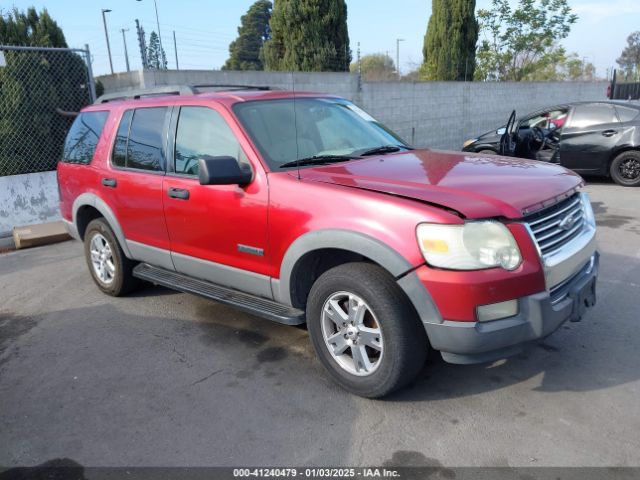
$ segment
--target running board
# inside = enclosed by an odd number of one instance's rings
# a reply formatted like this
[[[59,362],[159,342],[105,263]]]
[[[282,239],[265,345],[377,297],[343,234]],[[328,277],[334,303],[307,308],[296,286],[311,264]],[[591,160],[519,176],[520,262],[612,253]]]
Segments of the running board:
[[[133,275],[143,280],[172,289],[201,296],[236,308],[245,312],[287,325],[296,325],[305,323],[304,311],[277,303],[273,301],[252,295],[181,274],[143,263],[133,268]]]

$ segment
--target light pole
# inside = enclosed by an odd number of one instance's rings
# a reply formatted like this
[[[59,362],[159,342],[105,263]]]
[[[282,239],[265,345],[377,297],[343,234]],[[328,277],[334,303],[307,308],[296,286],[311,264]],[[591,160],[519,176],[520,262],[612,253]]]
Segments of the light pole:
[[[177,45],[175,31],[174,29],[173,34],[174,49],[176,65],[176,70],[179,70],[178,55],[177,49]]]
[[[123,29],[125,28],[121,29],[123,40],[125,56],[126,66],[127,72],[130,72],[130,68],[128,56],[127,45],[125,34],[125,32],[129,30],[130,29]]]
[[[162,60],[163,65],[166,64],[166,58],[162,43],[162,38],[160,28],[157,4],[156,0],[154,0],[154,5],[157,24],[159,42]],[[140,2],[143,0],[137,0],[136,1]]]
[[[406,40],[401,38],[397,38],[396,41],[396,65],[398,80],[402,79],[401,78],[401,75],[399,61],[399,54],[400,42]]]
[[[111,74],[114,74],[110,46],[108,32],[106,22],[106,18],[105,14],[110,12],[113,10],[107,9],[102,9],[102,15],[105,34],[108,53]]]

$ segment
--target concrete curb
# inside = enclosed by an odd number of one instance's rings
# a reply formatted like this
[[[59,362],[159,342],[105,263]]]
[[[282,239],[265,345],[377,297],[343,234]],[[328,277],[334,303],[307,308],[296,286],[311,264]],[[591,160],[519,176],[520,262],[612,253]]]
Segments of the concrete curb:
[[[0,251],[7,250],[14,250],[15,248],[15,244],[12,236],[4,236],[0,237]]]
[[[13,240],[17,249],[27,248],[65,241],[71,238],[64,225],[61,221],[29,225],[21,227],[14,227],[13,232]]]

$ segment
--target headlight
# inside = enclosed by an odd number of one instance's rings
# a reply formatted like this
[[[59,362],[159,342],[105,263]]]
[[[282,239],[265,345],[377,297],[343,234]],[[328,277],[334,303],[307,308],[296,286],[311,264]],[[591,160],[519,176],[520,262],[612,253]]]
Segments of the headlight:
[[[587,193],[581,193],[580,195],[583,207],[585,221],[590,225],[596,227],[595,217],[591,203],[589,197]]]
[[[463,142],[463,148],[465,148],[470,145],[476,142],[478,140],[474,138],[475,139],[469,139]]]
[[[514,270],[521,264],[522,258],[516,242],[509,230],[502,223],[495,221],[475,221],[459,225],[420,224],[417,228],[417,239],[424,258],[432,266],[448,269],[459,270],[476,270],[497,267],[501,267],[507,270]]]

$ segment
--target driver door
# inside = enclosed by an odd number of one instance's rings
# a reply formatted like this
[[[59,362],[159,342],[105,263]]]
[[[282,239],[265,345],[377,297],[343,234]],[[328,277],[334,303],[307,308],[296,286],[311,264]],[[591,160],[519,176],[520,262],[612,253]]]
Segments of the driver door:
[[[517,140],[518,136],[515,130],[516,122],[516,112],[514,109],[511,114],[505,127],[504,133],[502,135],[500,140],[499,151],[499,155],[510,156],[515,156],[517,149]]]
[[[230,125],[236,125],[224,110],[219,111],[208,106],[189,106],[174,107],[170,128],[169,167],[163,183],[164,210],[171,248],[171,255],[176,271],[221,285],[270,298],[271,294],[268,263],[269,254],[267,236],[268,187],[265,173],[258,161],[251,163],[244,151],[250,151],[239,131],[234,131]],[[198,178],[198,159],[205,156],[232,156],[240,162],[249,162],[254,173],[253,181],[246,186],[232,185],[200,185]]]

